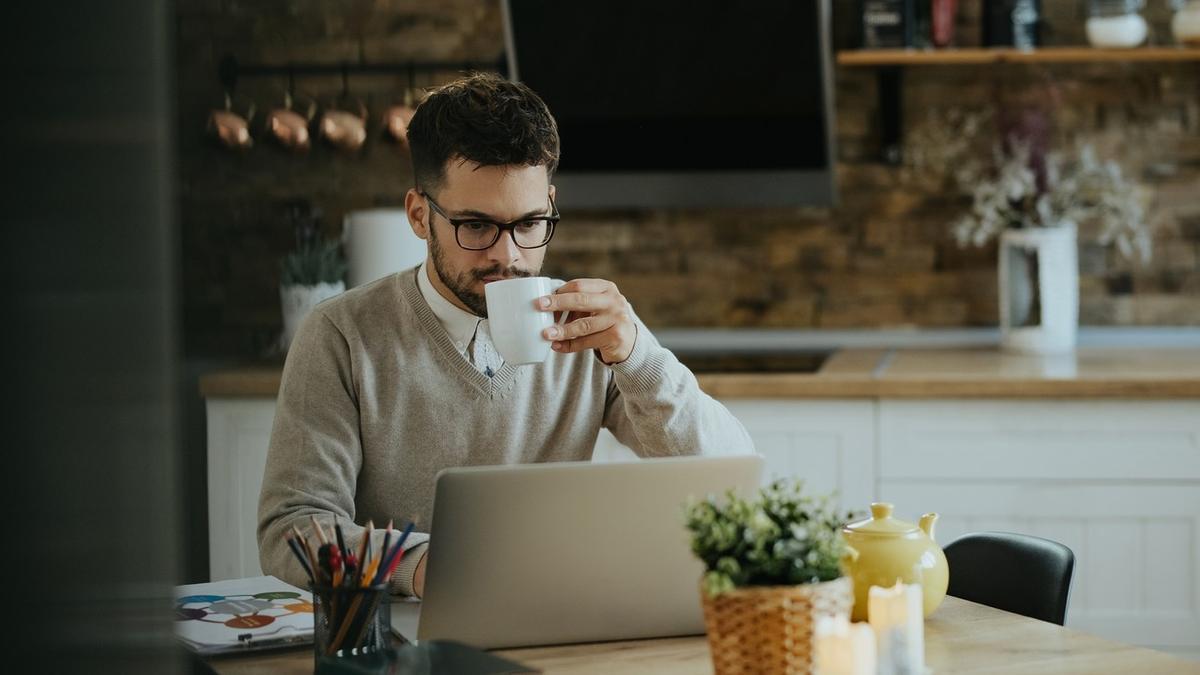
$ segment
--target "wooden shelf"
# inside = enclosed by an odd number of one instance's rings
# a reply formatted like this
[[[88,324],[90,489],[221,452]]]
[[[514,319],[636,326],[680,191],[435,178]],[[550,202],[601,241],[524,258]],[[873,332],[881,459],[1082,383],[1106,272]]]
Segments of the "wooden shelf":
[[[1146,47],[1127,49],[1105,49],[1085,47],[1051,47],[1028,50],[1005,48],[971,48],[934,50],[900,49],[852,50],[838,52],[836,58],[837,65],[852,66],[952,65],[1002,64],[1007,63],[1080,63],[1103,62],[1200,62],[1200,48],[1170,47]]]

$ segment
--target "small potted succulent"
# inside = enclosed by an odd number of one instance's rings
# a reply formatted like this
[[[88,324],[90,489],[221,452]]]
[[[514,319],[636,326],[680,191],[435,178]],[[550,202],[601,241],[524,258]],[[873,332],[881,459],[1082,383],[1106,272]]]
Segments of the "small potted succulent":
[[[317,304],[344,291],[347,266],[338,241],[319,238],[317,224],[321,212],[308,208],[304,205],[293,205],[290,209],[290,216],[294,223],[296,235],[296,249],[285,256],[281,261],[280,293],[283,319],[283,332],[280,339],[280,349],[286,352],[302,320]]]
[[[709,645],[716,674],[812,672],[814,658],[813,629],[819,617],[849,617],[853,600],[852,583],[842,570],[847,549],[840,533],[844,524],[854,519],[854,513],[836,513],[828,497],[814,498],[803,496],[801,482],[780,480],[760,490],[753,499],[745,499],[730,490],[721,501],[714,497],[689,503],[685,509],[686,528],[690,531],[692,552],[704,563],[705,569],[700,588]]]

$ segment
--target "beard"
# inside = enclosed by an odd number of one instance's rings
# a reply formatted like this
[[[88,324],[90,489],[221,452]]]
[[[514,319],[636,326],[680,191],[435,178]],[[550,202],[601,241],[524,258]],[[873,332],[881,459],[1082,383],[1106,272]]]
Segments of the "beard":
[[[513,266],[505,267],[497,263],[485,268],[469,270],[456,273],[451,273],[438,237],[432,227],[430,227],[429,248],[435,272],[444,285],[469,309],[477,316],[487,318],[487,307],[485,295],[473,291],[474,286],[488,276],[525,277],[534,276],[539,270],[526,270]]]

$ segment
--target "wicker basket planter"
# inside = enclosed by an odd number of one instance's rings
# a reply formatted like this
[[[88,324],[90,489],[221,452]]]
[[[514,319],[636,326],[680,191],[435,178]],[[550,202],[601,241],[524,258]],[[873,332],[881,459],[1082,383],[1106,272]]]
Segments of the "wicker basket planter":
[[[701,588],[701,594],[708,642],[716,675],[764,675],[814,673],[814,627],[818,616],[849,616],[853,602],[852,582],[847,576],[832,581],[792,586],[742,587],[711,597]]]

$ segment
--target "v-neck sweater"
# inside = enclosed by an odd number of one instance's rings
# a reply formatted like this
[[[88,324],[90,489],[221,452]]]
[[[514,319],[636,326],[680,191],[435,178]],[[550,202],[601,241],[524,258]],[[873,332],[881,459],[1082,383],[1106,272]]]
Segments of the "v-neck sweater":
[[[337,518],[348,540],[358,542],[369,519],[379,528],[394,519],[398,527],[412,520],[417,526],[391,582],[395,592],[411,595],[413,574],[427,541],[437,472],[450,467],[589,460],[602,426],[642,457],[754,453],[752,442],[742,425],[719,403],[701,391],[692,373],[655,340],[638,318],[636,346],[626,361],[608,366],[591,352],[551,353],[544,363],[522,366],[503,365],[491,378],[477,370],[458,349],[417,287],[418,266],[346,292],[316,306],[297,331],[284,366],[259,503],[258,538],[262,571],[303,587],[308,580],[286,544],[285,535],[293,525],[308,534],[312,515],[329,528]]]

